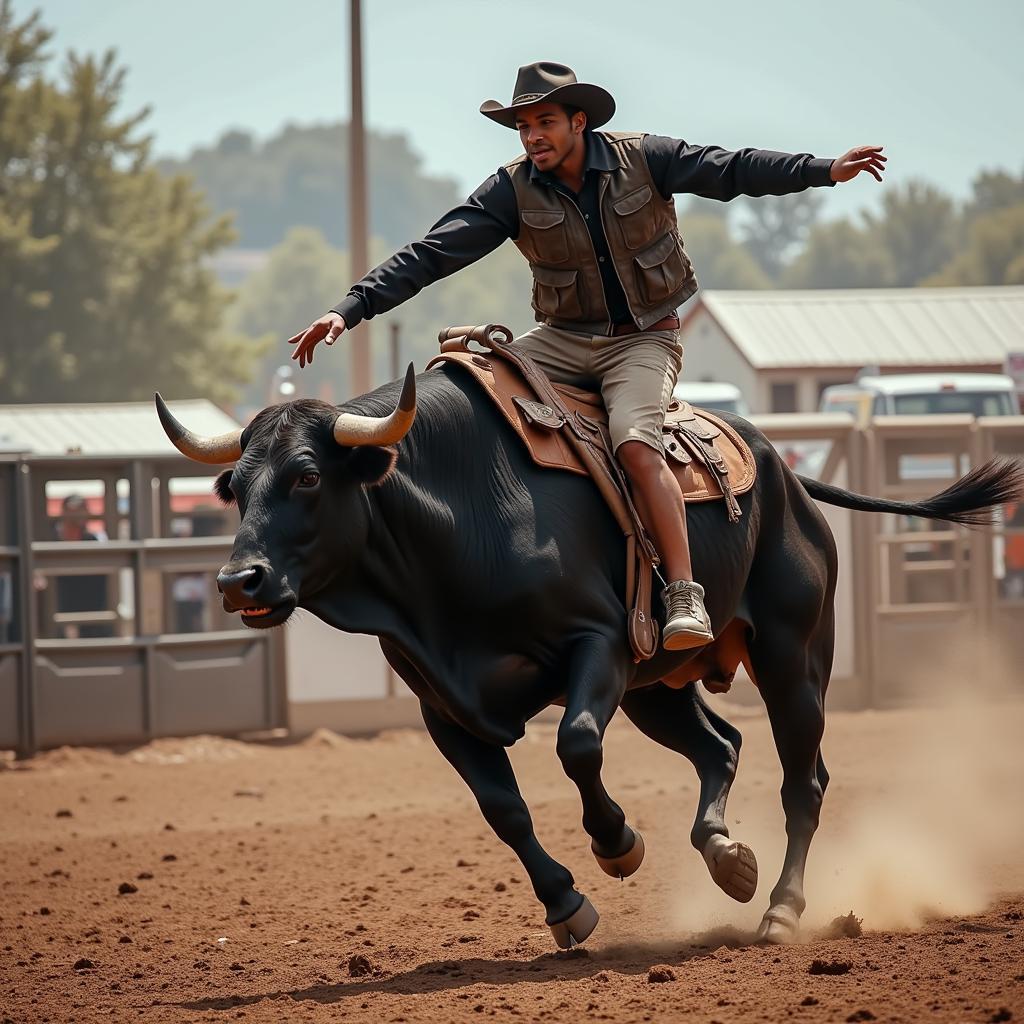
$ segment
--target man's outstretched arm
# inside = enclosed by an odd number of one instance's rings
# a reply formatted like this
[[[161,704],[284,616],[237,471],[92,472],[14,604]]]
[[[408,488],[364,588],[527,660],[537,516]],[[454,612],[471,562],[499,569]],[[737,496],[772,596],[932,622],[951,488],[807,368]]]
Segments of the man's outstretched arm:
[[[518,226],[514,190],[506,173],[498,172],[482,184],[464,203],[450,211],[433,226],[424,238],[404,247],[354,285],[343,299],[307,328],[287,340],[296,347],[291,356],[303,367],[312,362],[314,348],[321,340],[330,345],[347,329],[394,308],[415,295],[429,284],[448,276],[482,258],[516,233]]]
[[[881,181],[886,160],[881,147],[858,147],[835,159],[754,149],[730,151],[714,146],[693,146],[679,139],[650,135],[644,138],[644,150],[653,178],[663,197],[667,198],[674,194],[688,193],[726,202],[742,195],[754,197],[789,194],[817,186],[831,186],[841,181],[847,181],[864,171]]]

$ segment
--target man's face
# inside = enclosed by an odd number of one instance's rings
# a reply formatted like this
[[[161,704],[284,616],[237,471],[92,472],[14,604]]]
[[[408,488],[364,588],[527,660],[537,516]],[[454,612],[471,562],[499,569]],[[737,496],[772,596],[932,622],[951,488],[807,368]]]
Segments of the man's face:
[[[526,153],[541,172],[554,172],[583,142],[583,132],[586,121],[586,115],[579,111],[570,119],[563,107],[555,103],[535,103],[516,112],[516,126]]]

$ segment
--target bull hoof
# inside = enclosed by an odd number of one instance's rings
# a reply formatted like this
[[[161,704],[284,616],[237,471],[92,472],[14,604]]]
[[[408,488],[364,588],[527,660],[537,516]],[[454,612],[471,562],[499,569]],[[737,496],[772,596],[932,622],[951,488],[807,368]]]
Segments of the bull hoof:
[[[765,914],[757,933],[757,942],[769,944],[791,944],[797,940],[799,932],[799,917],[793,909],[786,905],[781,904],[770,908]]]
[[[619,879],[624,879],[637,871],[643,861],[645,853],[644,842],[640,833],[633,830],[634,842],[630,849],[617,857],[607,858],[598,854],[592,845],[592,851],[599,865],[606,874]]]
[[[599,921],[599,914],[586,896],[583,896],[581,905],[571,916],[564,921],[553,924],[549,926],[555,941],[560,949],[571,949],[585,941],[593,932]]]
[[[742,903],[750,902],[756,890],[758,874],[756,858],[750,847],[720,834],[713,834],[708,840],[702,852],[712,878],[721,889],[732,898]]]

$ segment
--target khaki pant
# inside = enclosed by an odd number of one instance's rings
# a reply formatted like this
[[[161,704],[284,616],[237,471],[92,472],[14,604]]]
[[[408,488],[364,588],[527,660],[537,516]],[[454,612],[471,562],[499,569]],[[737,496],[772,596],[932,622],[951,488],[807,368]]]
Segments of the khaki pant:
[[[626,440],[639,440],[663,454],[662,429],[672,391],[682,367],[683,349],[676,330],[644,332],[618,337],[577,333],[542,324],[515,340],[513,344],[530,356],[552,381],[600,392],[608,410],[610,434],[615,450]]]

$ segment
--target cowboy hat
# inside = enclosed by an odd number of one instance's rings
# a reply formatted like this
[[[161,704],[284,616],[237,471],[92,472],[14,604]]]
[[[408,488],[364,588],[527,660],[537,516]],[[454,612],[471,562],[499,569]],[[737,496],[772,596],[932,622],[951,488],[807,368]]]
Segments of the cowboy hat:
[[[515,128],[516,112],[525,107],[542,102],[553,102],[577,107],[587,114],[587,128],[593,129],[605,124],[614,114],[615,102],[611,95],[599,86],[578,82],[572,69],[565,65],[552,62],[537,62],[519,68],[511,103],[506,107],[496,100],[485,101],[480,107],[480,112],[496,122],[510,128]]]

